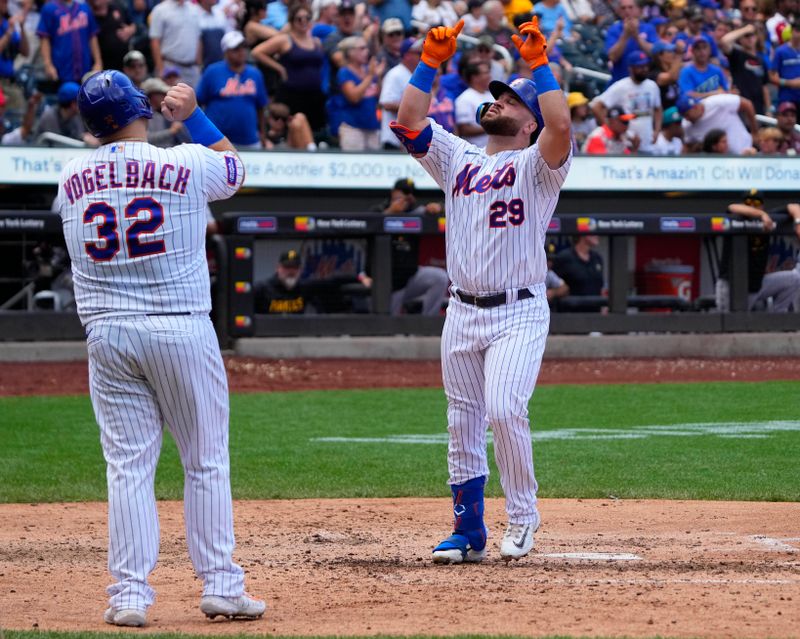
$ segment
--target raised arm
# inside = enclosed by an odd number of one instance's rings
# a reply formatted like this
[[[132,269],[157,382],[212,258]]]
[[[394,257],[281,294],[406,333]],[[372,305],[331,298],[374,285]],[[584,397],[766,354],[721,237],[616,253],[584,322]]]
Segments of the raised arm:
[[[535,16],[532,21],[520,25],[519,30],[526,37],[524,41],[515,34],[511,36],[522,57],[533,71],[533,78],[537,88],[537,97],[544,125],[538,139],[539,152],[549,167],[555,169],[561,166],[568,158],[571,148],[571,138],[570,131],[571,125],[570,114],[564,94],[550,69],[546,53],[546,40],[538,25],[538,20]]]
[[[237,153],[236,148],[217,128],[198,107],[194,90],[188,84],[180,83],[170,88],[162,103],[161,112],[168,121],[183,121],[194,142],[205,146],[215,151],[230,151]]]
[[[449,59],[455,53],[457,44],[456,40],[464,25],[464,21],[460,20],[454,27],[436,27],[429,30],[423,44],[421,59],[404,92],[399,106],[397,124],[401,127],[413,132],[418,132],[428,126],[427,114],[430,106],[432,86],[438,67]]]

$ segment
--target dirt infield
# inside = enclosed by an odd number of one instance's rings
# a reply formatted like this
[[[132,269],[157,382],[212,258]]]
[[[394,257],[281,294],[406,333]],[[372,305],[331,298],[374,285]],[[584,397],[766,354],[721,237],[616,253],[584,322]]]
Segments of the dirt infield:
[[[732,638],[800,638],[800,504],[616,500],[542,500],[543,524],[534,554],[508,566],[498,558],[497,544],[505,522],[502,500],[487,502],[487,523],[491,529],[489,558],[482,565],[433,566],[429,549],[448,531],[450,503],[440,499],[240,501],[235,508],[238,545],[235,558],[246,568],[249,591],[267,599],[269,608],[264,620],[245,623],[207,622],[197,610],[200,587],[188,562],[180,502],[160,502],[162,553],[151,583],[159,593],[145,632],[180,632],[194,634],[365,635],[382,634],[490,634]],[[106,504],[17,504],[0,506],[0,627],[13,629],[110,630],[102,621],[106,583]],[[438,362],[314,361],[267,361],[233,358],[226,360],[232,391],[384,387],[440,387]],[[587,383],[799,379],[798,360],[745,360],[628,360],[544,361],[540,383]],[[4,364],[0,369],[0,395],[87,393],[86,363],[42,364]]]
[[[429,561],[430,549],[443,533],[450,505],[444,500],[317,500],[236,503],[237,559],[247,571],[249,591],[267,598],[269,609],[263,620],[245,623],[207,622],[198,611],[199,582],[193,577],[186,552],[180,503],[160,502],[163,554],[151,581],[159,596],[149,615],[150,630],[192,633],[312,635],[489,633],[493,634],[766,638],[797,637],[800,626],[800,504],[637,501],[542,500],[543,521],[534,555],[508,566],[498,558],[496,546],[505,519],[501,500],[488,500],[487,521],[492,530],[490,556],[482,565],[436,566]],[[0,618],[7,629],[107,630],[101,618],[105,603],[105,504],[11,505],[0,507]]]

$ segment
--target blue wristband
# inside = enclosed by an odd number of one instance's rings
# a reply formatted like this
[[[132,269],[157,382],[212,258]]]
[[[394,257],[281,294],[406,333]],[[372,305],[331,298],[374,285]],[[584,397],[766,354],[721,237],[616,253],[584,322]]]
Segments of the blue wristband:
[[[426,93],[431,93],[433,82],[437,72],[437,68],[430,66],[424,62],[420,61],[408,83]]]
[[[194,142],[206,146],[210,146],[223,139],[224,135],[219,130],[207,117],[198,106],[189,117],[183,123],[191,136]]]
[[[560,91],[561,89],[548,64],[544,64],[533,70],[533,78],[536,85],[537,94],[540,95],[546,92],[557,90]]]

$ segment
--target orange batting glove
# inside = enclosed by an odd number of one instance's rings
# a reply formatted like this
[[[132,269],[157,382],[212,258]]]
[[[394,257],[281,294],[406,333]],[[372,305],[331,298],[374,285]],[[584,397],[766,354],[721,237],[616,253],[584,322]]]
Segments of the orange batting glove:
[[[452,57],[456,51],[457,45],[456,40],[464,25],[463,18],[453,27],[447,27],[441,26],[432,28],[428,32],[423,44],[421,58],[422,62],[434,68],[438,67]]]
[[[547,43],[546,39],[539,28],[538,21],[538,17],[534,17],[532,21],[524,23],[519,27],[519,32],[528,37],[524,40],[519,36],[514,33],[511,37],[521,56],[528,64],[531,69],[534,69],[549,63],[546,53]]]

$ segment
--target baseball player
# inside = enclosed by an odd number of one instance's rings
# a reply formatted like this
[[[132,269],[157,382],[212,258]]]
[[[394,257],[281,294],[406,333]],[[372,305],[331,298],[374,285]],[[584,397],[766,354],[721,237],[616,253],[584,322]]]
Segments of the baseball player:
[[[530,552],[539,523],[530,431],[527,408],[539,371],[549,325],[549,312],[544,283],[546,275],[545,234],[571,162],[570,115],[563,93],[548,66],[545,41],[535,19],[518,28],[525,38],[512,36],[521,56],[532,68],[534,81],[520,78],[508,84],[493,80],[489,88],[496,101],[479,106],[477,119],[489,136],[487,146],[481,149],[449,133],[427,118],[430,91],[436,69],[453,55],[463,20],[454,27],[431,28],[424,42],[422,58],[403,95],[393,130],[406,148],[445,192],[448,223],[446,239],[451,296],[442,338],[443,381],[448,401],[448,464],[455,516],[454,533],[432,550],[435,563],[479,562],[486,556],[487,530],[483,522],[484,488],[489,473],[486,449],[486,427],[491,427],[509,523],[499,548],[503,559],[518,559]]]
[[[182,121],[196,143],[165,149],[147,144],[147,121],[152,115],[148,99],[119,71],[100,71],[82,84],[77,103],[88,130],[102,142],[90,155],[71,160],[61,173],[56,203],[72,264],[78,313],[87,333],[90,392],[107,464],[109,545],[108,567],[116,582],[107,588],[110,598],[103,620],[118,626],[143,626],[155,594],[147,580],[158,558],[159,530],[154,491],[154,477],[165,424],[176,441],[185,473],[185,525],[190,557],[204,588],[199,609],[208,616],[256,618],[264,614],[265,604],[244,594],[243,571],[231,558],[234,546],[228,448],[228,395],[226,375],[210,316],[209,278],[205,254],[206,202],[231,197],[243,183],[243,165],[232,145],[197,107],[193,90],[183,83],[169,89],[161,109],[167,119]]]

